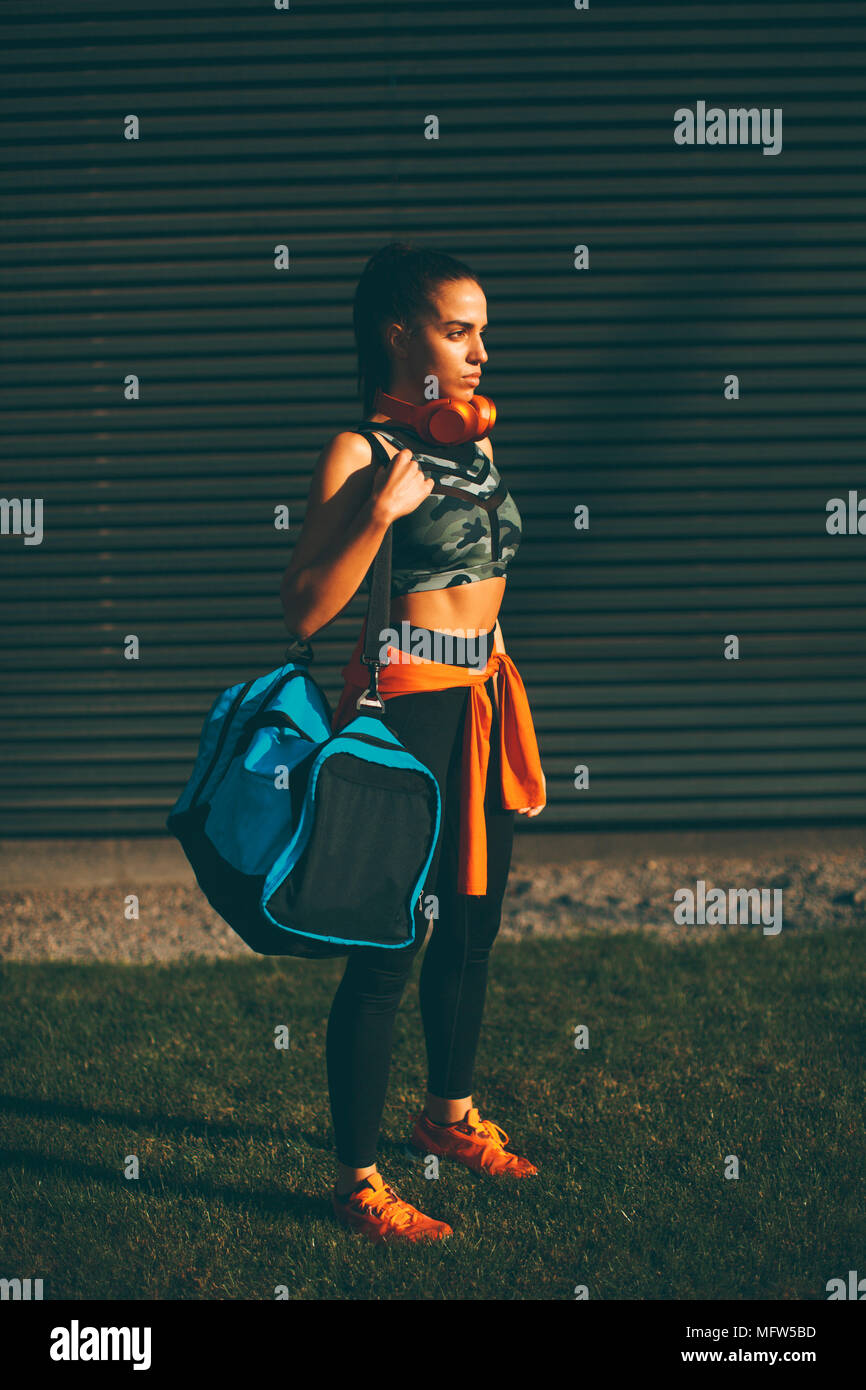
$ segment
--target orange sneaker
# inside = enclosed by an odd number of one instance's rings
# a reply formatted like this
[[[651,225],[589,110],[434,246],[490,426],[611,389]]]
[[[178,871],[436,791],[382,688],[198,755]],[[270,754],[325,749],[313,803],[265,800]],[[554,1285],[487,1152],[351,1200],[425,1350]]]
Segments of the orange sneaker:
[[[378,1173],[372,1173],[357,1190],[353,1189],[346,1202],[338,1199],[335,1182],[331,1196],[332,1206],[338,1221],[349,1230],[361,1233],[374,1242],[395,1238],[415,1240],[446,1238],[454,1233],[448,1224],[429,1217],[407,1202],[403,1201]]]
[[[463,1120],[447,1127],[435,1125],[423,1110],[416,1118],[409,1144],[412,1149],[422,1154],[432,1153],[452,1157],[477,1173],[506,1174],[513,1176],[524,1176],[537,1173],[539,1169],[527,1159],[505,1149],[509,1141],[508,1135],[492,1121],[481,1121],[478,1108],[471,1107]]]

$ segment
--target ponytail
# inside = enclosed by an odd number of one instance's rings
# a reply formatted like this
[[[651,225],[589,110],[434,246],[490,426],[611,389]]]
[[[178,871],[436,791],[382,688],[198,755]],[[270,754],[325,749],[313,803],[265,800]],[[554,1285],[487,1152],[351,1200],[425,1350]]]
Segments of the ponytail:
[[[468,265],[444,253],[416,248],[407,241],[391,241],[370,257],[359,279],[354,298],[353,319],[358,365],[358,394],[362,397],[364,417],[372,413],[377,390],[388,391],[391,365],[383,339],[383,327],[397,321],[409,328],[416,328],[436,312],[431,295],[443,282],[477,278]]]

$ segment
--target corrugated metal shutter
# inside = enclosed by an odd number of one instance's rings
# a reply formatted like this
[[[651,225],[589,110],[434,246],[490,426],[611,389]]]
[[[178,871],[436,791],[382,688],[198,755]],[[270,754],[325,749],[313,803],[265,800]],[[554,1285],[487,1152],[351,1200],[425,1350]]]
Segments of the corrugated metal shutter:
[[[487,391],[499,404],[495,458],[524,515],[524,539],[500,620],[531,697],[549,783],[549,808],[531,828],[862,821],[866,807],[866,535],[827,535],[826,501],[866,487],[864,467],[864,23],[861,3],[521,5],[480,6],[344,3],[286,10],[212,0],[121,9],[100,0],[78,15],[55,1],[2,7],[6,451],[2,496],[45,499],[42,544],[1,536],[6,676],[2,701],[3,835],[156,833],[190,771],[204,714],[222,687],[281,664],[285,642],[278,585],[300,527],[312,465],[326,438],[359,418],[351,324],[352,291],[368,254],[397,234],[467,259],[483,279],[489,307]],[[674,109],[697,104],[783,109],[784,150],[674,145]],[[316,673],[333,701],[365,607],[363,594],[316,640]],[[125,374],[141,376],[141,401],[123,401]],[[589,245],[590,271],[572,269],[573,247]],[[290,271],[273,269],[273,247],[290,246]],[[727,373],[740,376],[741,400],[722,398]],[[727,633],[741,638],[741,660],[722,658]],[[590,506],[590,531],[574,530],[574,506]],[[278,505],[290,505],[290,534],[273,528]],[[142,120],[137,143],[122,138],[129,112]],[[141,638],[140,661],[122,657],[128,633]],[[577,763],[589,764],[590,790],[573,789]],[[422,136],[430,112],[442,121],[438,142]]]

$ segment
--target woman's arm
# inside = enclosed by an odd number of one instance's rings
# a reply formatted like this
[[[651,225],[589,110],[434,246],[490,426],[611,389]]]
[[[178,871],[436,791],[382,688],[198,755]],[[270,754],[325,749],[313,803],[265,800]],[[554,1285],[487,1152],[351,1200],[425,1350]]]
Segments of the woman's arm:
[[[375,468],[369,443],[359,434],[345,431],[336,434],[319,456],[312,479],[303,527],[281,583],[280,596],[287,630],[305,640],[319,631],[343,610],[356,593],[375,558],[390,522],[383,518],[371,493]]]
[[[392,457],[387,468],[374,463],[370,442],[352,430],[338,433],[321,454],[314,471],[303,528],[281,584],[281,599],[287,630],[306,641],[339,614],[353,598],[376,557],[387,530],[394,521],[416,509],[431,492],[435,480],[426,478],[408,446]]]

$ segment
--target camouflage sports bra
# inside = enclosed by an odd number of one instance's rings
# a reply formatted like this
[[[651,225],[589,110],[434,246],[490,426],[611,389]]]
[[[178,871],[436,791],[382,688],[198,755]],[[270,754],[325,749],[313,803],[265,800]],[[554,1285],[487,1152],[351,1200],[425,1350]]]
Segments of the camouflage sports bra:
[[[478,442],[459,445],[430,444],[407,425],[364,421],[353,428],[370,440],[374,461],[389,468],[391,459],[373,431],[389,441],[397,451],[409,446],[424,475],[435,479],[433,490],[412,513],[399,517],[392,525],[392,596],[452,587],[506,574],[507,566],[517,553],[522,534],[521,515],[494,465]]]

